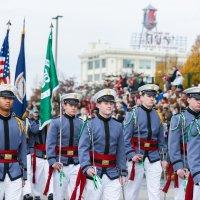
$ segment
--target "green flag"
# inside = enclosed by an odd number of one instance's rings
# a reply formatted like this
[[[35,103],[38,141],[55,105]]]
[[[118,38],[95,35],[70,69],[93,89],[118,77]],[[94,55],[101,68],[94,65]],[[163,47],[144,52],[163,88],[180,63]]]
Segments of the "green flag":
[[[52,95],[54,91],[58,88],[58,81],[57,74],[54,61],[52,50],[52,31],[51,31],[49,36],[47,48],[46,58],[44,70],[42,87],[41,90],[40,109],[40,130],[48,124],[49,124],[52,116]]]

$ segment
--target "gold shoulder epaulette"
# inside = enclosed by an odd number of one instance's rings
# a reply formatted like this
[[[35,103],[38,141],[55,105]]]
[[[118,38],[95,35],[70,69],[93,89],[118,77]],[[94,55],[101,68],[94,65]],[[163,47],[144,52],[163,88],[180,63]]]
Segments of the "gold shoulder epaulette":
[[[19,128],[22,133],[26,134],[26,130],[25,126],[23,122],[19,117],[15,116],[14,117],[16,120]]]

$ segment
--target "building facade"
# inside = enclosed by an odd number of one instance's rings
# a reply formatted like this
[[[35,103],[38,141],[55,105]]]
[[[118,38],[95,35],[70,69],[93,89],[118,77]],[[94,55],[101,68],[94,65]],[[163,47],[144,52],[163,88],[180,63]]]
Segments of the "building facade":
[[[183,63],[186,59],[186,54],[174,54],[172,55],[168,52],[164,52],[142,51],[131,49],[132,48],[126,49],[121,49],[113,48],[107,43],[96,42],[98,43],[91,43],[89,47],[85,52],[80,55],[81,63],[81,84],[88,83],[99,83],[99,84],[103,83],[104,77],[110,75],[116,76],[117,75],[123,75],[125,74],[130,75],[133,71],[139,73],[143,73],[145,77],[151,79],[154,77],[156,68],[156,63],[163,61],[167,59],[167,57],[176,57],[179,64]]]

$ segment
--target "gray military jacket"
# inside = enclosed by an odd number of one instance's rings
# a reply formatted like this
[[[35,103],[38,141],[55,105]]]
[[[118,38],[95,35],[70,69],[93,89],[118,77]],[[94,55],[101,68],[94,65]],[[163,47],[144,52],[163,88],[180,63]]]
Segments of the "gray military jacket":
[[[80,138],[78,151],[79,155],[80,164],[82,169],[85,174],[88,168],[95,165],[90,157],[90,153],[93,148],[95,152],[102,154],[109,154],[116,155],[116,166],[112,167],[104,168],[97,166],[97,173],[101,178],[103,174],[106,174],[111,180],[119,177],[120,175],[125,176],[127,175],[126,161],[125,154],[124,142],[122,124],[114,119],[112,118],[105,119],[101,115],[97,114],[95,118],[90,119],[84,129]],[[91,140],[93,135],[93,141]]]
[[[31,154],[33,150],[33,153],[34,151],[34,146],[38,144],[41,145],[41,144],[43,145],[47,144],[46,143],[47,127],[45,127],[41,130],[39,130],[39,120],[30,120],[29,134],[31,139],[33,140],[29,142],[32,144],[33,148],[32,150],[32,147],[30,147]],[[36,149],[35,152],[36,152],[36,156],[40,158],[44,158],[46,157],[46,153],[42,151]]]
[[[143,106],[137,106],[139,107],[135,107],[129,112],[127,112],[124,122],[124,133],[125,145],[127,160],[131,160],[136,154],[141,154],[148,158],[151,163],[158,161],[161,159],[159,151],[165,153],[167,152],[167,145],[165,144],[163,127],[161,123],[160,119],[157,113],[154,109],[149,110]],[[139,141],[137,147],[133,149],[131,144],[131,140],[133,137],[137,137],[140,142],[140,139],[147,139],[151,140],[152,139],[157,141],[158,145],[158,150],[154,151],[149,151],[147,152],[141,149],[140,146]]]
[[[185,111],[178,114],[174,115],[171,120],[170,125],[170,129],[168,139],[168,151],[171,163],[172,163],[174,171],[185,168],[188,168],[187,157],[187,152],[186,154],[187,148],[187,139],[186,130],[189,125],[190,124],[193,117],[187,112],[189,111]]]
[[[0,163],[0,181],[4,181],[6,175],[7,173],[11,181],[13,181],[17,179],[22,177],[27,180],[27,156],[26,158],[27,152],[26,137],[24,131],[23,122],[18,120],[13,116],[11,115],[7,117],[0,115],[0,150],[17,150],[17,158],[18,162],[8,163]],[[4,158],[4,155],[2,153],[1,158]]]
[[[83,121],[80,118],[76,117],[72,117],[66,114],[63,114],[61,118],[61,122],[60,124],[60,119],[59,117],[51,120],[51,121],[47,134],[46,144],[46,148],[47,158],[50,166],[59,161],[59,157],[57,153],[56,152],[56,146],[59,146],[60,142],[60,127],[61,129],[61,146],[64,147],[74,146],[78,147],[78,142],[80,130],[82,126]],[[64,166],[66,166],[70,164],[75,164],[75,165],[79,163],[78,156],[73,158],[69,158],[65,156],[61,156],[61,164],[62,162]]]
[[[186,122],[186,131],[188,136],[187,151],[188,164],[193,178],[195,184],[199,184],[200,182],[200,111],[199,113],[195,113],[195,112],[189,109],[187,109]]]

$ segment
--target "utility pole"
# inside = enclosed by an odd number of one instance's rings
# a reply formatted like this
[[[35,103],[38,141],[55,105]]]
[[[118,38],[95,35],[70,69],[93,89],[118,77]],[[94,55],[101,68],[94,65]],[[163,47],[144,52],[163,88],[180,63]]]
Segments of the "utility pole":
[[[64,16],[58,15],[57,16],[52,18],[52,19],[56,20],[56,35],[55,50],[55,65],[57,69],[57,63],[58,49],[58,26],[59,18],[62,18]]]

